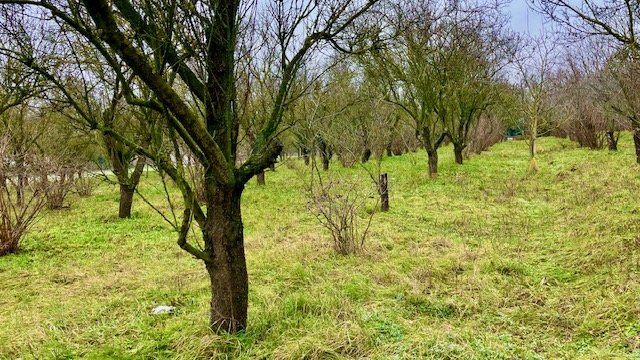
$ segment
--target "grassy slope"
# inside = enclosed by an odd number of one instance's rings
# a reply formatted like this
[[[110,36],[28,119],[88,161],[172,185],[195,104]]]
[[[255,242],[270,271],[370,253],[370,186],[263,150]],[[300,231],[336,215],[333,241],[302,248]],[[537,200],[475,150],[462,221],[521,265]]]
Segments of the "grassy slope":
[[[21,253],[0,259],[0,358],[206,358],[452,358],[640,358],[640,176],[632,156],[631,139],[626,136],[619,153],[578,149],[564,140],[543,139],[539,175],[527,175],[526,144],[507,141],[460,167],[453,164],[450,148],[442,149],[440,179],[433,181],[426,177],[426,159],[423,152],[385,159],[382,167],[390,173],[391,212],[376,214],[364,255],[345,257],[333,256],[328,236],[306,210],[301,177],[285,166],[267,176],[268,186],[261,189],[250,183],[243,202],[250,283],[249,331],[239,336],[216,337],[207,331],[209,287],[204,267],[177,247],[174,235],[158,216],[138,200],[132,220],[117,220],[117,189],[102,185],[90,199],[75,199],[71,210],[47,213],[26,240]],[[151,307],[169,303],[179,307],[175,315],[150,316]],[[341,169],[336,164],[333,170],[358,176],[369,186],[364,171]],[[158,190],[146,184],[144,192],[160,199]]]

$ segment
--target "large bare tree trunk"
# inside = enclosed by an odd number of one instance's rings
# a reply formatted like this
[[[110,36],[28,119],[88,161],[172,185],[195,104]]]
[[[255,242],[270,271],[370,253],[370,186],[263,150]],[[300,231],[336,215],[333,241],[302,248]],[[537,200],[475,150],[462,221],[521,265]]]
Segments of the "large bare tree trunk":
[[[432,178],[437,178],[438,172],[438,157],[437,150],[427,150],[428,160],[429,172],[429,176]]]
[[[138,157],[133,172],[129,175],[129,163],[120,160],[116,155],[112,155],[113,171],[117,178],[120,188],[119,212],[118,214],[119,218],[129,218],[131,215],[132,204],[135,191],[139,183],[146,161],[145,157]]]
[[[247,320],[248,294],[248,278],[243,241],[243,225],[241,215],[241,202],[242,186],[235,188],[210,188],[208,196],[208,206],[207,227],[203,230],[206,246],[206,251],[211,254],[211,261],[205,262],[206,267],[210,277],[212,296],[211,303],[210,326],[213,331],[234,333],[246,328]]]
[[[203,20],[196,17],[193,28],[206,30],[196,47],[203,50],[198,58],[182,58],[176,54],[184,42],[179,39],[159,39],[158,33],[166,30],[162,22],[154,23],[163,16],[155,10],[141,11],[147,7],[123,2],[112,2],[104,0],[83,0],[84,7],[98,30],[89,38],[99,37],[124,60],[157,97],[159,102],[171,113],[170,126],[177,131],[191,149],[201,153],[202,163],[206,166],[204,179],[206,203],[206,216],[197,203],[187,204],[180,239],[182,247],[193,255],[203,260],[210,276],[212,292],[210,326],[216,332],[235,333],[247,327],[248,279],[243,242],[243,228],[240,205],[243,186],[253,175],[274,163],[283,146],[277,139],[279,125],[298,71],[319,41],[330,41],[377,1],[368,1],[351,11],[348,0],[331,8],[326,15],[320,10],[317,16],[294,14],[285,22],[280,23],[291,35],[284,38],[287,44],[305,23],[314,23],[297,51],[292,43],[292,57],[282,60],[282,74],[273,102],[273,110],[261,132],[261,141],[241,168],[234,169],[240,124],[234,104],[238,101],[236,72],[238,63],[235,57],[242,7],[239,1],[221,1],[202,6],[203,11],[210,10],[213,15]],[[177,73],[204,108],[204,124],[190,108],[191,96],[181,96],[164,77],[161,69],[153,66],[159,59],[146,54],[144,49],[157,43],[165,50],[167,64],[175,65]],[[189,207],[193,207],[194,216],[203,229],[204,252],[185,243],[190,224]],[[143,44],[129,42],[119,27],[119,19],[114,16],[114,5],[122,15],[123,21],[137,33]],[[165,166],[179,186],[184,179],[168,162]],[[192,198],[191,189],[180,186],[185,200]],[[198,14],[199,8],[185,12],[186,16]],[[332,154],[329,148],[324,153],[327,163]],[[164,59],[159,61],[161,66],[165,65]],[[142,15],[135,12],[140,8]],[[290,51],[286,46],[282,51]]]
[[[418,136],[421,137],[423,147],[426,151],[428,156],[428,160],[429,176],[433,179],[437,178],[438,174],[438,155],[437,150],[440,146],[446,137],[446,132],[441,133],[440,137],[434,141],[432,138],[431,129],[426,125],[422,127],[422,128]]]
[[[133,188],[127,184],[120,184],[120,191],[119,208],[118,217],[122,219],[124,218],[128,218],[131,216],[131,212],[135,188]]]
[[[454,144],[454,150],[455,160],[456,164],[463,164],[463,153],[464,147]]]

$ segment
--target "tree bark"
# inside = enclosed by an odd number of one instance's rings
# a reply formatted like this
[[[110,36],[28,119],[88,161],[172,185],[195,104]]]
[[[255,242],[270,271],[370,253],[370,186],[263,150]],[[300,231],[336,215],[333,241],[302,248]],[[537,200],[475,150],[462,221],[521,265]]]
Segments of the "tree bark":
[[[463,165],[463,153],[464,147],[454,144],[454,151],[456,165],[457,164]]]
[[[379,190],[381,201],[381,211],[386,212],[389,210],[389,206],[388,183],[388,177],[386,173],[379,175]]]
[[[432,178],[437,178],[438,172],[438,156],[437,151],[428,150],[427,152],[428,158],[429,172],[429,176]]]
[[[368,149],[365,149],[362,155],[362,156],[361,160],[363,164],[364,163],[368,162],[372,154],[371,150],[367,148]]]
[[[130,218],[131,214],[132,205],[135,188],[130,186],[126,184],[120,184],[120,191],[119,210],[118,214],[119,218]]]
[[[530,149],[529,147],[530,155],[529,170],[535,173],[539,172],[539,168],[538,163],[536,158],[537,150],[537,137],[532,137],[530,140]]]
[[[318,143],[323,165],[323,170],[327,171],[329,168],[330,161],[333,155],[333,154],[331,150],[324,140],[321,138]]]
[[[634,140],[636,159],[637,163],[640,164],[640,128],[635,128],[634,131]]]
[[[146,161],[145,157],[138,157],[133,172],[129,175],[129,159],[123,160],[126,157],[121,153],[111,147],[111,157],[113,173],[116,175],[120,188],[119,218],[129,218],[131,214],[133,195],[142,175]]]
[[[616,151],[618,150],[617,146],[618,140],[613,131],[608,131],[606,135],[608,144],[608,149],[611,151]]]
[[[203,236],[205,240],[205,250],[211,257],[210,261],[205,261],[205,265],[210,277],[212,297],[211,302],[210,327],[215,332],[222,332],[235,333],[246,328],[247,320],[248,294],[248,278],[243,241],[243,225],[241,215],[241,202],[242,186],[232,188],[223,188],[219,187],[208,191],[207,198],[209,212],[207,218],[207,225],[203,230]]]
[[[263,170],[256,175],[257,183],[260,186],[264,186],[266,185],[265,178],[265,174]]]
[[[302,149],[302,156],[304,160],[305,165],[308,166],[310,163],[310,151],[308,148],[304,147]]]
[[[530,158],[533,159],[536,157],[537,151],[537,137],[532,137],[530,140],[530,144],[529,148],[530,154]]]

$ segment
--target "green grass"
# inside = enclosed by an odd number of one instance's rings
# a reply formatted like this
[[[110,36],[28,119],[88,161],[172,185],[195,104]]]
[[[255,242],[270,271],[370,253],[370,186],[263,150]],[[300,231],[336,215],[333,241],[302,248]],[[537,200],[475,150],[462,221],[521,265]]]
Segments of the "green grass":
[[[215,336],[207,330],[209,285],[203,265],[178,248],[175,234],[148,206],[136,199],[133,219],[117,220],[117,188],[103,184],[91,198],[73,198],[71,209],[46,213],[23,242],[22,251],[0,259],[0,359],[130,358],[327,359],[355,358],[512,359],[583,359],[640,358],[640,168],[635,164],[631,138],[625,135],[618,153],[581,149],[566,140],[542,139],[539,174],[528,174],[527,145],[521,142],[504,142],[458,166],[453,163],[451,148],[441,149],[440,177],[435,181],[427,177],[425,152],[384,159],[383,170],[389,173],[391,212],[376,213],[363,254],[341,257],[333,254],[330,237],[307,210],[300,162],[267,174],[267,187],[258,188],[253,180],[246,190],[243,205],[250,284],[249,329],[238,336]],[[362,168],[344,169],[335,163],[331,172],[354,176],[364,187],[372,186]],[[161,192],[150,176],[143,185],[143,192],[161,204]],[[155,305],[176,305],[176,314],[155,316],[149,313]]]

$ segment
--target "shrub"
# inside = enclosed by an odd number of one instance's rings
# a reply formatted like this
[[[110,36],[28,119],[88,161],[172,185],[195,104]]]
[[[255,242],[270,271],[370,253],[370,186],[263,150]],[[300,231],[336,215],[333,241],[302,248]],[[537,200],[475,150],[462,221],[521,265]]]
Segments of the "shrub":
[[[334,250],[341,255],[347,255],[359,252],[363,248],[373,216],[373,211],[369,216],[364,225],[359,215],[369,197],[358,190],[355,183],[350,184],[343,179],[331,179],[324,181],[318,175],[315,179],[317,183],[313,181],[309,189],[310,198],[309,207],[322,226],[329,230],[333,241]]]
[[[74,182],[74,187],[77,194],[82,197],[87,197],[91,195],[95,186],[94,180],[92,175],[87,174],[82,171],[78,171],[78,177],[77,177]]]
[[[48,161],[42,169],[41,178],[43,190],[44,189],[46,197],[46,204],[49,209],[54,210],[61,209],[65,207],[64,201],[74,186],[74,182],[73,175],[75,171],[69,166],[56,164],[50,161]]]
[[[471,129],[469,144],[467,148],[468,153],[473,154],[479,154],[488,149],[493,145],[503,140],[506,130],[505,125],[495,117],[481,117],[477,124]]]
[[[12,152],[7,150],[6,142],[0,140],[0,256],[15,252],[18,248],[20,242],[29,228],[35,221],[39,213],[46,204],[46,197],[42,184],[34,180],[33,175],[38,167],[33,161],[26,161],[27,158],[25,154],[17,156]]]

